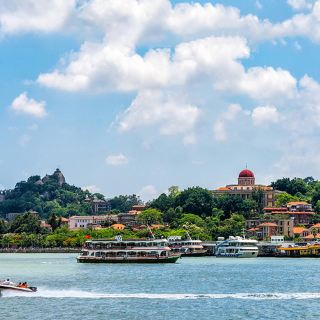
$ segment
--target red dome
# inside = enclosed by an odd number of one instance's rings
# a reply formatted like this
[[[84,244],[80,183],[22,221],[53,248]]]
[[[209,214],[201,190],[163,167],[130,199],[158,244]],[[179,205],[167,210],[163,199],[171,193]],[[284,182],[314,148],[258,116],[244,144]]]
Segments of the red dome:
[[[242,170],[239,175],[239,178],[250,177],[250,178],[254,178],[254,176],[253,172],[247,169],[243,170]]]

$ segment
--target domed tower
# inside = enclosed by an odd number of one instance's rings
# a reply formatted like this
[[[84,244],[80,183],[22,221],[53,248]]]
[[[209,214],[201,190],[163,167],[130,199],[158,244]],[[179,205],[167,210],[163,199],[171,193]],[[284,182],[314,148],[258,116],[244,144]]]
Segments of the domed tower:
[[[247,169],[245,169],[241,171],[238,178],[238,185],[247,186],[251,186],[255,185],[255,178],[253,172]]]

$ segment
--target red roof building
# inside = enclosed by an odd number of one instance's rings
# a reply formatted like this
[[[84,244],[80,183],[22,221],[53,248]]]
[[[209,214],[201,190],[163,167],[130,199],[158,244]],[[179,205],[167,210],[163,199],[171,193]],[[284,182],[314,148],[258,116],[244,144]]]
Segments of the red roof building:
[[[264,207],[273,207],[275,204],[275,195],[282,192],[275,190],[270,186],[262,185],[255,183],[255,177],[254,173],[250,170],[246,168],[239,173],[238,178],[238,184],[232,184],[221,187],[215,190],[213,190],[213,194],[218,196],[225,194],[235,195],[239,196],[244,199],[252,198],[252,193],[257,190],[262,190],[263,194]]]

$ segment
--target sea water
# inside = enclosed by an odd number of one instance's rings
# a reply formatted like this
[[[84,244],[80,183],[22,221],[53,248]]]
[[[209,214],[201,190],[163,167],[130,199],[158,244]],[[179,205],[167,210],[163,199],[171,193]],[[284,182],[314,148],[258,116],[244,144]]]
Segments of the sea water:
[[[320,283],[319,279],[320,259],[265,258],[247,259],[206,257],[180,259],[177,264],[77,264],[74,254],[0,254],[0,279],[10,278],[12,280],[27,282],[39,288],[36,294],[4,292],[0,300],[0,319],[69,319],[131,319],[171,319],[175,320],[206,319],[320,319]]]

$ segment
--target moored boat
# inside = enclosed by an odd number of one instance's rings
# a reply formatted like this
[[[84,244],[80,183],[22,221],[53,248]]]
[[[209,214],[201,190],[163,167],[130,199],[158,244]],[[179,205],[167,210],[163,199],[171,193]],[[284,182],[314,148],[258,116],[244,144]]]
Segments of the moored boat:
[[[248,258],[254,258],[258,256],[258,241],[244,238],[238,236],[234,237],[230,236],[227,240],[218,241],[216,248],[215,255],[218,257],[227,257]]]
[[[280,252],[278,256],[281,257],[292,257],[296,258],[303,257],[316,257],[320,258],[320,245],[318,244],[308,244],[300,246],[298,245],[293,246],[283,247],[278,248],[279,252]]]
[[[194,240],[189,235],[187,240],[182,240],[180,236],[172,236],[168,238],[168,240],[169,246],[173,252],[180,253],[183,257],[194,256],[194,257],[207,255],[207,249],[204,248],[201,240]]]
[[[81,253],[77,258],[78,263],[175,263],[180,258],[180,254],[172,252],[168,245],[168,241],[164,239],[156,239],[129,240],[123,241],[121,237],[116,237],[116,240],[109,240],[99,239],[86,241],[82,249]]]

